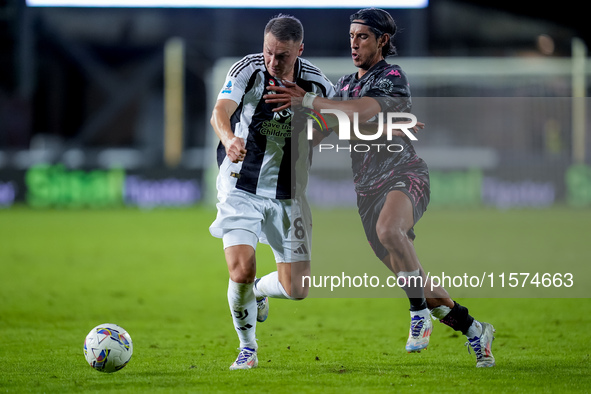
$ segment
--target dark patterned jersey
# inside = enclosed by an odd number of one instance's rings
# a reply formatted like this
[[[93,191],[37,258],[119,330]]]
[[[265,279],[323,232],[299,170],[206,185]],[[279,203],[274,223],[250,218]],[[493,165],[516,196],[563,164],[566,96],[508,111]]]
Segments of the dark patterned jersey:
[[[426,165],[417,155],[408,137],[393,136],[391,140],[387,140],[385,136],[373,141],[351,141],[351,150],[352,166],[356,191],[361,194],[372,194],[379,191],[381,187],[387,184],[397,172],[405,171],[412,167],[416,167],[417,171],[427,171]],[[386,112],[411,112],[410,88],[406,75],[399,66],[389,64],[383,59],[362,76],[359,80],[356,73],[341,77],[335,86],[336,96],[346,100],[357,99],[363,97],[375,97],[379,101],[383,114],[384,125],[386,122]],[[388,149],[386,148],[394,144],[398,145]],[[377,119],[370,119],[370,121],[377,121]],[[366,149],[369,144],[371,149]],[[357,146],[361,144],[365,146]]]

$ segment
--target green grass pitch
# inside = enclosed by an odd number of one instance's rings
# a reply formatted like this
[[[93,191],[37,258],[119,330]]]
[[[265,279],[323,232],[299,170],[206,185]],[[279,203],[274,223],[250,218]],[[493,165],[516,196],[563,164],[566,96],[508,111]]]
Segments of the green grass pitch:
[[[168,210],[34,210],[19,208],[0,211],[0,392],[176,392],[314,392],[331,393],[412,392],[588,392],[590,385],[591,319],[588,280],[590,256],[591,211],[566,209],[507,211],[472,209],[468,211],[432,209],[417,226],[416,248],[426,270],[435,272],[471,269],[473,273],[488,271],[533,270],[576,273],[572,298],[549,298],[535,289],[525,289],[513,299],[499,289],[494,297],[480,297],[478,291],[454,290],[475,317],[493,323],[498,332],[493,347],[498,367],[476,370],[474,355],[468,354],[463,337],[437,322],[429,348],[418,355],[404,352],[409,320],[408,306],[399,289],[391,290],[392,298],[382,296],[369,298],[358,289],[350,289],[340,297],[313,297],[301,302],[271,300],[270,319],[258,326],[259,368],[249,371],[228,371],[236,355],[237,342],[226,300],[227,274],[220,241],[209,236],[208,227],[216,212],[203,208]],[[386,273],[367,247],[354,210],[320,211],[314,212],[314,272],[341,267]],[[118,373],[105,374],[94,371],[85,362],[82,349],[84,337],[92,327],[105,322],[117,323],[127,329],[134,341],[134,354],[129,365]],[[258,252],[258,271],[262,275],[275,267],[269,249],[261,246]]]

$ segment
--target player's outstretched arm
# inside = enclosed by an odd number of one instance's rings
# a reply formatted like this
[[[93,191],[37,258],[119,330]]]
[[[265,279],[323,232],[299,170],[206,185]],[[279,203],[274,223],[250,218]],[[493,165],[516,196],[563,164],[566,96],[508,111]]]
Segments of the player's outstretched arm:
[[[244,160],[246,152],[244,139],[235,136],[232,130],[230,118],[237,108],[238,104],[232,100],[226,99],[221,99],[217,101],[212,113],[212,116],[210,122],[216,134],[224,146],[228,157],[234,163]]]
[[[357,113],[359,123],[361,123],[360,130],[363,134],[369,134],[374,135],[377,128],[377,124],[363,123],[370,119],[381,111],[381,107],[376,99],[369,97],[364,97],[354,100],[339,101],[321,97],[315,97],[313,101],[313,109],[319,111],[323,109],[336,109],[346,114],[352,121],[354,113]],[[280,105],[273,111],[280,111],[295,105],[301,105],[306,92],[300,86],[288,81],[282,81],[285,87],[277,86],[269,86],[267,89],[276,93],[263,96],[267,103],[274,103]],[[422,122],[418,122],[411,129],[415,134],[426,125]],[[395,128],[392,132],[393,135],[403,136],[406,134],[401,130]],[[401,126],[407,122],[400,122]]]
[[[370,119],[381,111],[381,107],[376,99],[369,97],[365,97],[355,100],[340,101],[322,97],[315,97],[313,101],[313,109],[319,111],[323,109],[335,109],[344,113],[352,120],[355,113],[357,114],[359,122],[364,122]],[[269,86],[267,89],[276,93],[264,95],[266,103],[272,103],[280,105],[272,111],[280,111],[292,106],[303,105],[304,96],[308,93],[297,85],[288,81],[282,81],[285,86]]]

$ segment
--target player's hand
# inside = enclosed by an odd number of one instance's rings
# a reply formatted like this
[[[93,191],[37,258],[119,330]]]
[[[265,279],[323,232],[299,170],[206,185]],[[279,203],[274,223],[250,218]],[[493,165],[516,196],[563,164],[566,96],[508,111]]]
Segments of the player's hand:
[[[417,134],[420,129],[424,129],[425,125],[425,124],[419,121],[417,121],[415,125],[411,128],[410,129],[414,134]],[[397,136],[404,137],[405,133],[400,129],[392,129],[392,135]],[[397,122],[393,124],[403,124],[410,123],[412,122]],[[405,129],[409,130],[409,128]]]
[[[231,161],[233,163],[237,163],[244,160],[246,153],[244,138],[234,137],[229,140],[224,144],[227,156]]]
[[[282,82],[286,86],[268,86],[267,89],[269,93],[264,95],[263,97],[266,103],[276,104],[279,106],[273,109],[274,112],[278,112],[288,108],[294,105],[301,105],[302,99],[307,92],[295,83],[283,79]]]

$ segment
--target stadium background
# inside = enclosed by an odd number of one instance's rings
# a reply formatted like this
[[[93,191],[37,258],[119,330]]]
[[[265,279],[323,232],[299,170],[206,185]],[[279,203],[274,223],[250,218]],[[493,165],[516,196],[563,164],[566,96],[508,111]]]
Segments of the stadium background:
[[[433,204],[417,226],[417,252],[426,269],[434,273],[494,274],[496,287],[490,291],[454,287],[453,294],[477,317],[493,323],[497,329],[494,349],[498,367],[484,371],[474,368],[474,358],[462,346],[465,339],[438,323],[427,352],[408,356],[403,348],[408,332],[408,304],[402,292],[357,288],[326,295],[313,290],[305,302],[272,301],[272,316],[257,329],[261,366],[238,376],[227,371],[235,355],[236,335],[229,321],[226,293],[228,279],[220,241],[211,237],[207,228],[215,216],[211,184],[215,171],[209,113],[230,62],[247,53],[260,52],[263,25],[279,11],[300,16],[306,29],[305,53],[333,79],[352,71],[347,36],[349,9],[27,8],[23,0],[0,0],[0,390],[10,392],[244,392],[253,387],[258,392],[589,392],[590,301],[591,170],[588,93],[590,68],[586,51],[590,32],[582,5],[572,2],[521,8],[515,2],[434,0],[424,9],[389,9],[400,26],[397,61],[409,75],[417,117],[428,124],[416,145],[432,169]],[[314,205],[314,274],[391,274],[373,258],[355,211],[346,155],[315,154],[309,195]],[[113,376],[92,371],[83,359],[82,341],[92,326],[113,321],[126,328],[134,340],[134,355],[130,365]],[[570,288],[522,282],[525,286],[499,288],[499,274],[522,273],[574,273],[575,286]],[[257,270],[264,274],[275,268],[269,248],[257,249]]]
[[[211,205],[216,192],[211,188],[214,137],[208,121],[211,107],[229,63],[245,54],[260,51],[263,25],[277,12],[293,13],[303,20],[306,32],[304,56],[316,62],[332,80],[352,71],[346,33],[351,9],[228,9],[27,7],[23,1],[9,0],[2,3],[0,21],[2,32],[0,72],[0,206],[9,207],[19,202],[35,207],[162,206],[190,206],[203,201]],[[528,207],[543,208],[560,204],[591,206],[590,131],[586,119],[590,64],[585,61],[589,31],[567,5],[559,10],[520,8],[507,2],[444,1],[433,1],[424,9],[391,9],[401,29],[395,40],[400,54],[395,60],[409,74],[417,115],[429,125],[416,146],[433,171],[433,206],[490,206],[502,209]],[[354,205],[346,165],[329,157],[316,159],[311,185],[311,201],[318,206]]]

